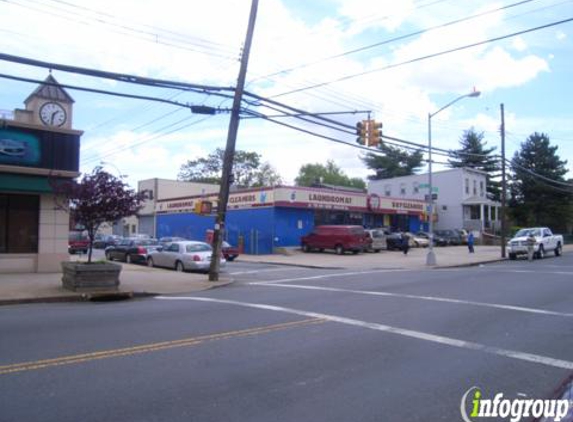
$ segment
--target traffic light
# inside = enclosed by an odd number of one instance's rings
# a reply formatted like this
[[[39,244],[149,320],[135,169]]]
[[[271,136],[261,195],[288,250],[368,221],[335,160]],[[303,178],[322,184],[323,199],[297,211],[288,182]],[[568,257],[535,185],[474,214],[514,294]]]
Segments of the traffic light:
[[[382,123],[376,122],[375,120],[371,120],[369,126],[368,141],[367,145],[370,147],[373,146],[377,146],[381,144],[382,140]]]
[[[357,133],[358,137],[356,140],[357,143],[361,145],[366,145],[366,144],[368,140],[368,127],[369,121],[367,120],[361,120],[363,121],[357,123],[356,126],[356,135]]]

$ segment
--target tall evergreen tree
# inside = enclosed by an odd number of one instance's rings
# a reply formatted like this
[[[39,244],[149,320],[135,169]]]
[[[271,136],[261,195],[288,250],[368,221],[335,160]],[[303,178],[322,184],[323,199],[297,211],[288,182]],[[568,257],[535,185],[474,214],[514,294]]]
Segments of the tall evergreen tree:
[[[411,153],[401,148],[392,146],[382,142],[378,148],[383,155],[368,152],[360,158],[368,168],[375,171],[375,175],[369,175],[368,179],[373,180],[377,180],[395,177],[413,175],[422,167],[423,154],[421,150],[417,150]]]
[[[561,184],[548,182],[548,179],[564,183],[565,179],[567,160],[561,160],[557,154],[558,146],[551,146],[549,138],[546,134],[536,132],[528,137],[515,154],[512,160],[511,198],[509,203],[511,212],[518,225],[527,226],[548,226],[555,230],[564,230],[571,215],[571,199],[573,190]]]
[[[454,158],[448,160],[449,166],[453,168],[459,168],[463,167],[472,168],[483,171],[487,173],[487,191],[490,197],[495,200],[499,200],[501,193],[501,182],[493,179],[499,176],[500,165],[498,158],[493,156],[496,147],[487,148],[487,142],[484,141],[484,132],[478,133],[472,128],[463,133],[459,140],[461,148],[453,152]]]

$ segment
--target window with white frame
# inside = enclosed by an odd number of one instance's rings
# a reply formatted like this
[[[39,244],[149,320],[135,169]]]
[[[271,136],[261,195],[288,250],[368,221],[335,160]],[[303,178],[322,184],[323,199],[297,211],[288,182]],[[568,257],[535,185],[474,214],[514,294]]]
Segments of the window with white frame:
[[[465,178],[465,193],[469,195],[470,191],[469,182],[469,178]]]
[[[484,185],[484,181],[480,181],[479,186],[480,184],[480,196],[483,197],[485,196]]]
[[[384,186],[384,192],[385,196],[391,196],[391,186],[392,185],[388,184]]]
[[[413,182],[413,192],[414,194],[418,194],[419,192],[419,182]]]
[[[400,195],[406,195],[406,185],[405,183],[401,183],[400,186]]]
[[[477,195],[477,181],[475,180],[473,180],[473,195]]]

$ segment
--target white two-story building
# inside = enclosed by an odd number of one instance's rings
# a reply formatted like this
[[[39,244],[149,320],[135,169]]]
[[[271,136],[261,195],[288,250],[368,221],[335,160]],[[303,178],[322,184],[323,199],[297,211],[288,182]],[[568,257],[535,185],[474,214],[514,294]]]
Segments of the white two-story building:
[[[492,232],[500,228],[500,211],[501,204],[488,198],[486,191],[486,172],[469,168],[455,168],[442,171],[434,172],[432,182],[434,193],[438,195],[435,204],[435,229],[456,229],[463,228],[467,230]],[[418,199],[424,200],[428,194],[428,174],[423,174],[371,181],[368,188],[368,193],[386,197]]]

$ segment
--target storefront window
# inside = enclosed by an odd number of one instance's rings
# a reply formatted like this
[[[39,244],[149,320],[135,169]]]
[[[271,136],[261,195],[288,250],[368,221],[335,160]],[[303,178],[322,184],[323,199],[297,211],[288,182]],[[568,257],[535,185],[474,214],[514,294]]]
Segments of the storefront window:
[[[16,195],[0,194],[0,253],[37,253],[38,249],[39,207],[39,197],[30,195]]]

